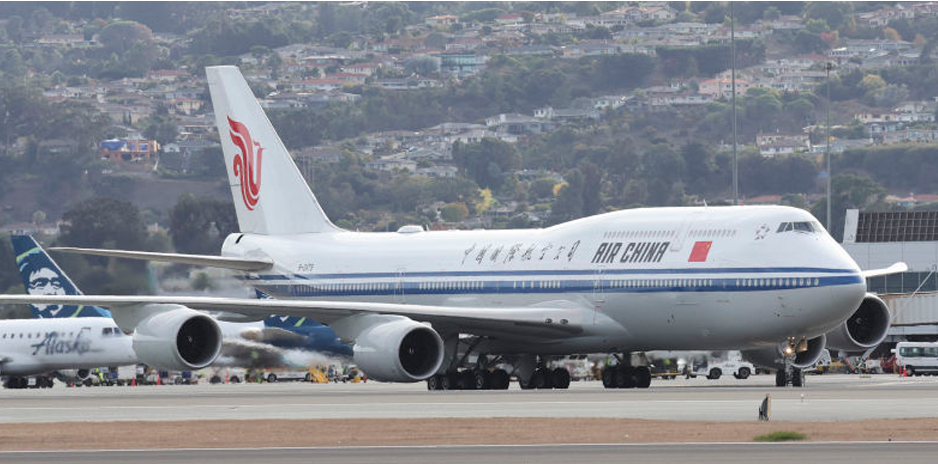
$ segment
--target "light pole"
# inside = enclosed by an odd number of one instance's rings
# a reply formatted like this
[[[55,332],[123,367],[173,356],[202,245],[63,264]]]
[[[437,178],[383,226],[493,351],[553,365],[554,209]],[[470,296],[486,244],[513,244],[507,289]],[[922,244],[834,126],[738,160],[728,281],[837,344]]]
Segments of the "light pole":
[[[737,133],[736,87],[735,76],[736,65],[735,44],[735,29],[734,2],[730,0],[731,26],[731,82],[732,104],[733,118],[732,122],[733,134],[732,148],[733,152],[733,169],[732,173],[733,189],[733,204],[739,206],[738,176]]]
[[[826,160],[827,182],[826,188],[827,200],[827,214],[826,227],[828,232],[831,233],[832,207],[832,201],[831,197],[832,191],[831,186],[832,182],[831,165],[831,150],[830,145],[831,141],[830,128],[830,118],[831,110],[830,89],[831,85],[830,78],[830,73],[833,68],[832,62],[827,62],[825,67],[827,78],[827,103],[826,134],[827,141],[826,144]]]

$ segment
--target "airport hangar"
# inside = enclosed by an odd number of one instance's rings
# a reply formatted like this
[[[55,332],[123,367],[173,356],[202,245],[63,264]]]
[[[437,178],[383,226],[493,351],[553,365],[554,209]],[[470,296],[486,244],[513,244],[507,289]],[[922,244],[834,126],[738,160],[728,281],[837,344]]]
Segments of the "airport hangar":
[[[853,209],[847,211],[842,245],[862,269],[873,269],[884,268],[900,260],[908,264],[909,269],[903,273],[868,279],[868,289],[882,298],[893,312],[892,325],[882,348],[875,351],[877,355],[889,356],[889,349],[898,341],[938,341],[938,211],[863,212]]]

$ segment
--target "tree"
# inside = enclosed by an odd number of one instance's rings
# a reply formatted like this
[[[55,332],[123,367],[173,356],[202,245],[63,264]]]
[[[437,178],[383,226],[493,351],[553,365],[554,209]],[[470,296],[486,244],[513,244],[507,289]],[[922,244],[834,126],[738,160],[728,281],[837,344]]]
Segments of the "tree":
[[[866,209],[882,201],[886,194],[885,189],[871,178],[854,174],[839,174],[832,178],[831,228],[829,232],[835,239],[842,240],[845,214],[847,209]],[[822,222],[826,224],[826,198],[822,198],[812,209],[812,213]]]
[[[129,202],[103,197],[93,197],[79,203],[71,209],[62,215],[63,222],[60,242],[72,246],[98,248],[141,249],[146,239],[146,233],[138,208]]]
[[[198,198],[190,194],[181,195],[170,212],[170,235],[176,250],[183,253],[208,254],[217,254],[221,248],[221,244],[228,235],[237,231],[237,219],[233,203],[207,198]]]
[[[447,222],[461,222],[468,218],[469,213],[468,208],[465,203],[459,202],[454,203],[448,203],[441,208],[440,213],[442,219]]]
[[[152,43],[152,31],[144,25],[133,21],[115,21],[103,29],[99,34],[99,39],[107,52],[121,55],[128,52],[139,40],[148,43]]]
[[[823,19],[829,25],[831,29],[839,29],[843,26],[846,25],[854,6],[849,2],[817,1],[813,1],[808,3],[803,12],[805,18]]]
[[[518,167],[520,160],[516,148],[512,145],[497,139],[485,137],[479,144],[453,144],[453,157],[456,164],[461,169],[482,188],[499,188],[503,182],[502,174]]]

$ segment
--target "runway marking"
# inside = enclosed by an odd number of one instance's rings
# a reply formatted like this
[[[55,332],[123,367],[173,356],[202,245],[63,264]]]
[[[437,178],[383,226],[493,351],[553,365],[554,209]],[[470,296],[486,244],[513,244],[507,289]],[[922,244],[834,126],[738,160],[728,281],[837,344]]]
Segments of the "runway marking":
[[[504,409],[514,407],[537,406],[595,406],[599,405],[628,407],[637,404],[646,405],[650,403],[657,405],[682,405],[695,404],[704,406],[737,404],[748,406],[759,399],[728,400],[720,399],[657,400],[581,401],[545,401],[508,403],[502,402],[426,402],[414,403],[410,402],[378,403],[279,403],[257,404],[193,404],[171,405],[106,405],[39,407],[0,407],[0,411],[42,411],[121,410],[180,410],[201,409],[234,410],[280,408],[320,408],[330,410],[353,407],[388,408],[394,409],[420,407],[428,408],[437,407],[496,407]],[[775,403],[811,403],[815,405],[820,402],[827,403],[856,403],[857,399],[841,398],[820,398],[807,396],[803,398],[772,398]],[[915,401],[938,401],[938,397],[917,397]],[[882,399],[879,404],[907,400],[901,399]]]
[[[938,441],[804,441],[802,442],[667,442],[645,443],[566,443],[544,444],[478,444],[456,445],[379,445],[288,447],[257,447],[179,448],[85,449],[65,450],[34,450],[0,451],[0,455],[7,454],[85,454],[106,452],[111,453],[128,453],[160,451],[165,452],[205,452],[209,451],[242,452],[290,451],[313,451],[395,450],[446,449],[478,448],[483,449],[514,448],[537,448],[568,447],[589,448],[612,447],[666,447],[681,446],[710,447],[735,446],[767,447],[780,446],[807,446],[811,447],[839,445],[864,446],[883,445],[938,445]]]

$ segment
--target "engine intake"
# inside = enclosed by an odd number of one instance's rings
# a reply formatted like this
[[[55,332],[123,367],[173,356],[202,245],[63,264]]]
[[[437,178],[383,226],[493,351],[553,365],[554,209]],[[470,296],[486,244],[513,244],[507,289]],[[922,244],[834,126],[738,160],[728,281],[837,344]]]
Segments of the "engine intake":
[[[430,327],[404,317],[400,317],[366,327],[357,335],[353,349],[354,361],[368,376],[377,380],[393,382],[414,382],[424,380],[437,372],[443,361],[443,342],[439,335]]]
[[[783,350],[787,345],[787,343],[782,343],[774,347],[752,350],[743,351],[743,356],[751,362],[760,366],[768,368],[780,368],[784,367],[783,358],[784,360]],[[816,363],[822,355],[826,345],[826,336],[822,334],[821,336],[807,340],[807,350],[797,353],[793,362],[793,366],[799,368],[804,368],[809,367]]]
[[[195,370],[203,368],[212,363],[220,352],[222,344],[222,334],[218,325],[211,317],[183,306],[178,306],[173,309],[157,312],[143,319],[137,324],[133,338],[133,347],[140,360],[147,364],[170,370]]]
[[[885,338],[890,327],[891,313],[885,303],[875,295],[868,293],[861,302],[857,310],[843,323],[827,333],[828,345],[832,348],[845,351],[862,351],[879,345]]]

